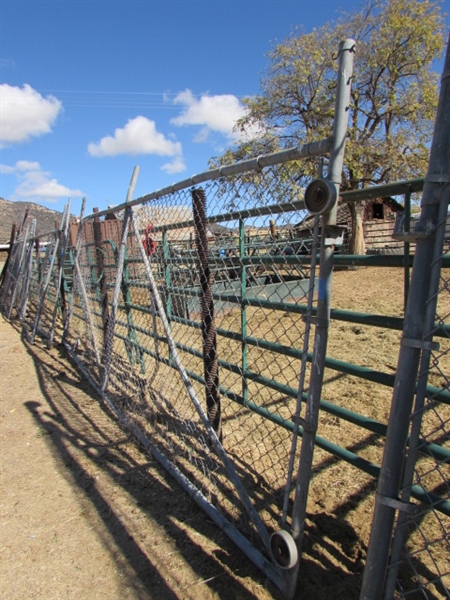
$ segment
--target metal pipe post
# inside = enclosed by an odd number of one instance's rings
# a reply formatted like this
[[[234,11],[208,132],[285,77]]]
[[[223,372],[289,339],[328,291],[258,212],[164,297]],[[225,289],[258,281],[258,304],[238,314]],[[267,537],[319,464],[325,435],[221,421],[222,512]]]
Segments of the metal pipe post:
[[[318,295],[313,356],[305,419],[302,424],[303,428],[303,435],[292,518],[291,533],[296,545],[300,558],[306,512],[306,508],[313,457],[325,363],[330,315],[334,245],[326,243],[328,227],[336,223],[337,201],[329,212],[323,216]],[[339,43],[339,61],[334,124],[328,171],[328,178],[336,187],[336,198],[338,198],[342,172],[348,123],[348,109],[350,101],[351,84],[355,43],[351,38]],[[292,599],[297,583],[299,558],[291,572],[288,572],[286,582],[287,586],[286,595]]]
[[[84,213],[86,202],[85,196],[82,200],[80,212],[80,219],[78,225],[77,236],[73,253],[74,259],[77,259],[81,246],[82,239],[83,221]],[[73,275],[72,286],[72,291],[69,302],[69,305],[64,322],[62,340],[64,343],[70,324],[71,317],[73,313],[74,300],[75,280],[75,271]]]
[[[69,198],[67,206],[67,212],[61,222],[60,239],[60,245],[57,280],[55,294],[55,305],[53,311],[52,319],[48,343],[49,348],[53,342],[54,334],[56,323],[57,314],[59,307],[60,298],[63,276],[64,260],[67,246],[70,223],[70,213],[71,201]]]
[[[140,238],[135,216],[132,211],[131,220],[135,234],[137,243],[141,253],[150,286],[150,292],[155,302],[167,339],[171,354],[171,363],[176,368],[185,387],[190,399],[193,404],[208,435],[209,439],[217,454],[220,458],[228,474],[230,480],[234,485],[239,497],[249,516],[255,526],[266,549],[270,548],[270,542],[267,530],[251,501],[232,463],[222,445],[203,408],[187,373],[179,357],[177,347],[171,331],[170,325],[166,317],[162,300],[154,278],[150,262]]]
[[[121,241],[119,248],[117,263],[115,285],[110,315],[107,324],[107,328],[105,334],[105,351],[103,379],[101,387],[103,393],[106,389],[108,382],[111,363],[113,342],[114,333],[120,292],[121,291],[125,256],[132,207],[128,205],[131,202],[140,168],[135,165],[127,194],[125,214],[122,230]]]
[[[408,509],[398,498],[404,466],[404,457],[420,359],[427,343],[423,341],[425,324],[426,305],[430,292],[430,276],[435,240],[435,234],[428,237],[418,236],[401,346],[398,363],[384,453],[377,492],[369,546],[361,593],[360,600],[378,600],[382,596],[389,556],[394,521],[396,510]],[[416,233],[425,232],[431,225],[436,227],[441,203],[449,204],[450,190],[450,43],[449,40],[444,68],[428,168],[421,205],[421,217],[416,228]]]

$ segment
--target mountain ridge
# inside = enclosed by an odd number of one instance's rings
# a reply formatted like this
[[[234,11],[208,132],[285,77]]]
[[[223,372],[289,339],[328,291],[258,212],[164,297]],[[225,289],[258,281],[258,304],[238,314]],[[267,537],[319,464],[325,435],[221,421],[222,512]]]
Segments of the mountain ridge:
[[[36,228],[37,234],[45,233],[55,229],[55,222],[59,227],[62,217],[62,212],[53,210],[33,202],[21,201],[11,201],[4,198],[0,198],[0,244],[7,244],[10,242],[11,232],[13,224],[19,227],[24,217],[26,211],[28,208],[28,220],[37,219]],[[73,215],[70,220],[77,220]]]

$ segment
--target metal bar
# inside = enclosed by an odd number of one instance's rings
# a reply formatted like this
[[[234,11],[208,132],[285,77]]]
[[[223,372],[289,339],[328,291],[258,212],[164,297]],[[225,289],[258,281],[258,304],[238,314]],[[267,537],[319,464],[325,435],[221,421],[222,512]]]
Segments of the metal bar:
[[[67,210],[61,222],[60,241],[60,247],[58,265],[58,270],[56,288],[56,292],[55,305],[53,311],[50,333],[48,343],[49,345],[53,343],[54,333],[58,308],[60,294],[61,292],[62,280],[65,254],[67,246],[70,221],[70,212],[71,200],[69,199],[67,206]]]
[[[407,240],[404,243],[404,310],[406,310],[407,300],[409,292],[410,284],[410,265],[409,260],[410,248],[410,244]],[[408,234],[410,230],[411,208],[411,190],[409,189],[406,193],[404,197],[404,232]]]
[[[97,276],[97,287],[99,299],[102,309],[102,319],[104,336],[103,345],[106,346],[106,338],[107,326],[109,318],[109,310],[107,286],[103,253],[101,248],[103,241],[101,224],[98,209],[94,208],[94,214],[95,212],[93,226],[95,253],[96,259],[95,264]]]
[[[409,503],[416,462],[419,453],[421,428],[427,394],[427,383],[431,358],[431,351],[428,347],[423,350],[421,358],[416,393],[416,398],[413,413],[411,417],[411,431],[409,439],[407,440],[408,448],[402,483],[401,502]],[[430,288],[431,295],[428,299],[426,306],[424,329],[424,338],[428,341],[432,341],[432,333],[436,311],[441,270],[441,262],[445,233],[448,208],[448,203],[441,202],[439,212],[434,250],[434,254],[431,265]],[[389,600],[394,597],[394,593],[406,529],[407,513],[401,510],[398,515],[394,537],[391,551],[390,564],[386,580],[385,599]]]
[[[249,516],[253,522],[267,551],[270,546],[270,540],[265,526],[249,499],[243,486],[233,466],[209,421],[208,417],[204,411],[187,374],[180,360],[174,339],[173,338],[170,327],[164,312],[164,307],[155,282],[149,260],[146,253],[139,235],[138,228],[133,211],[131,214],[131,218],[136,237],[137,242],[141,252],[153,297],[155,301],[161,321],[165,331],[171,352],[171,357],[189,396],[208,434],[210,442],[221,459],[230,479],[233,483],[242,502]]]
[[[33,218],[31,226],[31,234],[27,251],[26,268],[25,283],[23,288],[21,297],[20,301],[19,316],[19,320],[22,322],[25,317],[26,312],[28,303],[32,274],[33,256],[34,238],[36,230],[36,226],[37,220]]]
[[[422,191],[424,183],[424,179],[416,179],[376,186],[362,190],[353,190],[342,192],[340,197],[342,201],[347,203],[384,197],[405,194],[409,189],[412,193]],[[237,221],[241,218],[245,219],[255,217],[282,214],[288,212],[300,211],[305,209],[304,199],[299,200],[275,204],[237,211],[233,211],[207,217],[207,223],[216,223],[226,221]],[[163,225],[154,227],[153,231],[173,230],[192,227],[194,224],[192,219],[171,224]],[[113,209],[109,209],[98,214],[110,214],[118,210],[118,206]],[[132,203],[133,205],[139,202],[145,202],[141,198]]]
[[[81,202],[80,217],[75,245],[73,252],[74,262],[76,258],[78,258],[81,246],[82,241],[83,221],[84,212],[86,203],[86,198],[84,197]],[[67,335],[70,325],[70,321],[73,313],[75,285],[75,277],[73,277],[72,286],[72,293],[70,297],[68,310],[67,311],[65,321],[63,327],[62,341],[64,341]]]
[[[246,340],[247,336],[247,305],[242,301],[240,306],[241,312],[241,363],[243,375],[242,378],[242,395],[244,403],[248,402],[248,385],[247,380],[244,374],[247,370],[248,366],[248,345]],[[245,220],[241,217],[239,220],[239,256],[242,262],[245,257],[246,252],[245,243]],[[241,294],[241,300],[245,302],[247,285],[247,268],[243,265],[240,272]]]
[[[291,534],[297,546],[298,554],[300,558],[305,524],[306,507],[314,450],[314,441],[316,435],[327,345],[331,303],[332,278],[334,246],[322,243],[320,254],[319,289],[317,303],[317,318],[315,329],[313,357],[306,408],[304,432],[302,442],[292,517]],[[351,83],[353,67],[354,40],[348,39],[339,45],[339,61],[334,123],[333,128],[333,139],[328,168],[328,180],[334,184],[338,199],[342,173],[345,145],[348,123],[348,107],[350,100]],[[287,573],[286,582],[286,596],[293,598],[297,583],[299,564],[299,558],[292,570]],[[326,237],[325,233],[328,226],[332,226],[336,223],[337,201],[331,211],[322,217],[322,240]]]
[[[209,181],[253,171],[258,171],[265,167],[276,165],[313,156],[320,156],[328,153],[332,144],[329,138],[316,142],[311,142],[304,145],[292,148],[268,155],[261,156],[255,159],[251,159],[230,165],[225,165],[191,177],[178,183],[141,197],[132,202],[131,206],[149,202],[157,199],[200,184]],[[125,208],[125,203],[112,209],[102,211],[97,213],[99,217]]]
[[[124,263],[131,213],[131,208],[128,203],[131,201],[134,191],[139,173],[140,168],[135,165],[132,175],[127,194],[126,206],[121,238],[118,254],[114,292],[111,309],[106,327],[105,338],[105,350],[104,361],[103,380],[101,386],[102,392],[105,391],[108,384],[112,357],[114,332],[116,321],[119,298],[122,286]]]
[[[206,223],[206,197],[203,188],[199,188],[191,190],[196,236],[196,243],[198,258],[198,268],[201,293],[201,308],[203,355],[207,412],[208,418],[220,441],[222,441],[221,402],[219,391],[219,383],[217,341],[215,317],[215,308],[212,293],[212,282],[210,269],[208,263],[208,247]]]
[[[28,223],[26,232],[24,238],[21,243],[20,257],[17,264],[14,275],[15,283],[14,288],[12,292],[9,308],[7,312],[7,319],[10,320],[15,301],[16,296],[18,289],[20,276],[23,265],[25,255],[30,232],[30,226]]]
[[[75,273],[73,285],[75,291],[75,286],[77,278],[82,300],[84,304],[84,311],[86,319],[88,331],[90,336],[94,354],[98,369],[100,380],[102,370],[100,353],[98,347],[95,333],[94,322],[92,317],[89,299],[87,294],[81,269],[78,260],[78,254],[74,256],[74,273]]]
[[[303,348],[301,352],[301,363],[298,390],[296,398],[295,421],[297,424],[300,417],[301,409],[304,393],[310,334],[311,328],[311,321],[314,299],[316,261],[311,260],[310,281],[306,311],[305,328],[303,344]],[[293,434],[288,469],[281,521],[283,525],[286,525],[288,507],[294,471],[294,465],[296,456],[298,440],[298,428],[295,428]],[[314,259],[316,255],[319,236],[319,230],[320,218],[316,216],[314,222],[314,229],[312,253],[312,259]]]
[[[283,585],[283,581],[279,572],[261,553],[257,551],[245,537],[221,514],[166,456],[153,445],[148,437],[132,423],[115,405],[106,393],[100,389],[68,343],[63,342],[70,355],[90,384],[104,400],[107,405],[124,425],[151,454],[170,474],[208,516],[241,550],[253,563],[259,569],[281,590]]]
[[[36,314],[35,320],[32,331],[31,336],[31,343],[34,343],[35,338],[37,330],[38,329],[42,312],[50,281],[52,276],[54,264],[57,254],[59,247],[60,238],[56,233],[53,248],[48,266],[48,270],[46,278],[43,284],[41,283],[38,308]],[[64,220],[64,214],[63,217]],[[56,230],[58,232],[60,231]]]
[[[410,417],[416,386],[416,381],[421,353],[420,348],[409,345],[401,345],[385,447],[376,500],[369,545],[361,592],[360,600],[377,600],[382,596],[389,556],[395,513],[395,509],[380,502],[380,497],[397,498],[399,493],[404,465],[403,457],[406,445]],[[439,208],[442,203],[448,206],[450,194],[449,175],[450,138],[448,134],[450,127],[450,77],[442,78],[428,169],[421,204],[421,216],[417,227],[424,229],[431,223],[436,224],[439,214]],[[437,291],[430,289],[430,266],[432,262],[435,240],[431,238],[422,238],[417,240],[410,290],[405,318],[403,339],[420,340],[429,332],[424,331],[426,305],[429,295]],[[446,55],[444,73],[450,72],[450,41],[448,42]]]

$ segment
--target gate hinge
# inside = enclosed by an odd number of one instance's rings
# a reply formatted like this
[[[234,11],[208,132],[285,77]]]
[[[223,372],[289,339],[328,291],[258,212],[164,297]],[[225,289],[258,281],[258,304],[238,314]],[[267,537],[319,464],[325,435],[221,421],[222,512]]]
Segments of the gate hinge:
[[[316,430],[316,426],[315,428],[314,424],[309,423],[303,418],[294,414],[295,415],[291,415],[291,421],[297,426],[301,426],[304,431],[310,433],[314,433]]]
[[[339,226],[331,225],[327,225],[324,229],[324,246],[342,246],[344,242],[344,234],[347,229]]]
[[[302,316],[302,321],[311,325],[313,325],[324,328],[328,328],[330,324],[330,323],[329,319],[318,318],[314,316],[303,315],[305,316]]]
[[[439,350],[440,346],[438,342],[422,340],[413,339],[407,338],[403,338],[401,342],[402,346],[405,346],[413,348],[417,348],[422,350],[437,351]]]
[[[431,220],[427,220],[425,224],[421,223],[416,223],[416,229],[419,225],[421,230],[415,229],[412,231],[405,231],[405,216],[403,212],[397,212],[395,220],[394,229],[392,236],[394,240],[405,242],[414,242],[420,239],[429,239],[435,231],[435,226]]]
[[[393,509],[405,512],[412,514],[412,513],[416,512],[417,508],[415,504],[408,502],[404,502],[398,499],[385,496],[377,492],[377,498],[380,503]]]

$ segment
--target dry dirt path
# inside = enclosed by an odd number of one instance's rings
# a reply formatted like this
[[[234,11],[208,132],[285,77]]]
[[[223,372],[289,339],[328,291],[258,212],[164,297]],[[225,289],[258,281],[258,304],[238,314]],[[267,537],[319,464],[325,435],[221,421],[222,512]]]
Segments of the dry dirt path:
[[[0,523],[0,596],[1,600],[118,599],[257,599],[281,598],[279,594],[159,467],[129,439],[67,359],[61,347],[48,351],[38,343],[31,347],[22,339],[19,330],[0,317],[0,446],[1,466]]]

